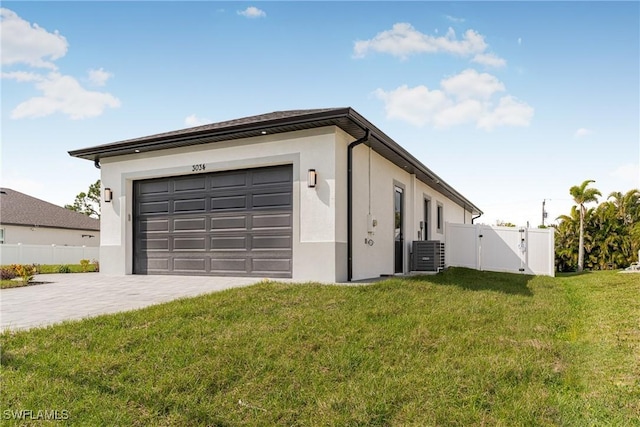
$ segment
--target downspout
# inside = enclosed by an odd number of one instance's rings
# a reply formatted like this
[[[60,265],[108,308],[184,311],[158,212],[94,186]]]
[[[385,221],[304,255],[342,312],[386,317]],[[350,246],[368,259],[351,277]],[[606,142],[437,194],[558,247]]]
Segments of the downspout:
[[[364,129],[366,134],[362,137],[350,143],[347,148],[348,152],[347,153],[348,171],[347,176],[347,216],[348,217],[347,228],[348,270],[347,282],[352,281],[353,269],[352,257],[353,253],[353,239],[352,235],[353,223],[353,202],[352,198],[353,194],[353,178],[352,174],[353,158],[353,148],[365,142],[369,139],[369,129]]]
[[[475,220],[482,216],[482,213],[478,214],[477,216],[473,217],[472,216],[471,224],[474,224],[474,220]]]

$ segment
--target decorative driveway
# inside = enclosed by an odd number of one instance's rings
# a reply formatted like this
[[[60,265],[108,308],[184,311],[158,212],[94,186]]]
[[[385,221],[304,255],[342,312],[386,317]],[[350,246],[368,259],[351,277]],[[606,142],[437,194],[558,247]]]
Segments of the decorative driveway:
[[[0,330],[28,329],[32,327],[49,325],[67,320],[76,319],[136,309],[177,299],[254,284],[261,279],[241,277],[146,276],[142,275],[112,276],[96,273],[71,273],[37,275],[33,281],[46,283],[24,287],[6,289],[0,290]]]

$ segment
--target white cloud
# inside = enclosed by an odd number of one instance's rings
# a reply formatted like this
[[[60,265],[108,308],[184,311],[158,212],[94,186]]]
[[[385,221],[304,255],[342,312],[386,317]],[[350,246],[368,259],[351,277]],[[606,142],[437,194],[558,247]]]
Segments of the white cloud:
[[[592,134],[593,132],[592,130],[585,128],[580,128],[576,130],[574,134],[574,138],[582,138]]]
[[[517,40],[518,45],[521,45],[522,43],[522,39],[520,36]]]
[[[21,82],[28,82],[41,81],[45,78],[41,75],[36,73],[31,72],[19,71],[13,72],[3,72],[1,75],[2,78],[12,79]]]
[[[489,130],[499,126],[520,126],[524,127],[528,126],[533,116],[534,112],[532,107],[512,96],[505,96],[500,99],[497,107],[492,110],[488,109],[484,115],[477,121],[477,127],[482,129]]]
[[[35,85],[36,89],[42,92],[42,96],[34,97],[19,104],[11,113],[11,119],[44,117],[56,113],[63,113],[73,119],[80,119],[98,116],[108,107],[115,108],[120,106],[120,100],[108,93],[85,90],[74,77],[51,71],[47,76],[42,76]]]
[[[510,95],[505,95],[496,100],[495,95],[506,90],[503,83],[494,76],[469,69],[457,75],[441,80],[439,89],[430,89],[423,85],[410,88],[406,84],[388,92],[380,88],[374,91],[374,95],[385,103],[386,118],[402,120],[417,126],[432,125],[437,128],[444,128],[465,124],[474,124],[477,128],[489,131],[499,126],[528,126],[534,114],[534,108]]]
[[[244,16],[248,18],[257,18],[266,17],[266,12],[256,7],[252,6],[245,8],[245,10],[241,11],[237,11],[238,14]]]
[[[484,36],[471,29],[465,31],[461,39],[458,39],[454,30],[450,27],[444,36],[435,36],[424,34],[417,30],[410,23],[395,23],[391,29],[378,33],[373,39],[356,41],[354,45],[354,58],[362,58],[372,51],[389,54],[404,59],[411,55],[425,53],[443,53],[472,58],[476,62],[491,66],[503,66],[507,62],[495,55],[487,52],[488,44],[484,41]]]
[[[418,86],[414,88],[409,88],[406,84],[386,93],[383,89],[377,89],[373,94],[385,102],[385,108],[388,118],[396,118],[408,122],[417,126],[421,126],[432,122],[433,117],[440,111],[448,107],[450,103],[443,91],[437,90],[430,91],[426,86]]]
[[[471,99],[467,99],[457,103],[453,103],[448,107],[438,112],[433,118],[434,125],[438,128],[445,128],[453,126],[476,122],[483,114],[485,108],[482,102]]]
[[[452,22],[457,23],[461,23],[465,22],[465,20],[464,18],[460,18],[449,15],[445,15],[446,19],[447,19]]]
[[[1,42],[2,52],[2,65],[24,64],[39,68],[57,69],[51,61],[61,58],[67,53],[68,45],[67,40],[56,31],[52,33],[35,24],[31,24],[21,18],[14,12],[5,8],[0,8],[2,38]]]
[[[194,127],[203,125],[211,123],[211,121],[210,120],[197,117],[195,114],[193,114],[185,118],[185,125],[190,127]]]
[[[640,164],[629,164],[621,165],[610,173],[610,175],[620,181],[622,185],[626,185],[632,188],[640,188]]]
[[[483,65],[498,68],[506,66],[506,60],[492,53],[481,53],[483,54],[478,54],[473,57],[472,62],[478,63]]]
[[[113,74],[104,70],[105,69],[101,68],[97,70],[93,69],[89,70],[89,81],[93,84],[97,86],[104,86],[107,80],[113,76]]]
[[[11,119],[44,117],[56,113],[62,113],[73,119],[81,119],[101,115],[106,108],[115,108],[120,106],[120,100],[109,93],[87,90],[72,76],[60,73],[53,61],[66,55],[68,46],[67,40],[57,32],[51,33],[40,27],[24,20],[11,10],[2,8],[0,12],[2,20],[2,66],[19,66],[31,68],[43,68],[51,70],[47,73],[19,70],[2,72],[0,77],[22,83],[32,83],[37,91],[41,92],[41,96],[33,97],[17,105],[11,112]],[[112,74],[101,68],[89,70],[88,79],[95,86],[104,86]]]
[[[441,85],[446,92],[460,99],[478,98],[485,99],[489,99],[494,93],[506,91],[504,85],[494,76],[487,73],[479,73],[475,70],[471,69],[467,69],[459,74],[441,81]]]

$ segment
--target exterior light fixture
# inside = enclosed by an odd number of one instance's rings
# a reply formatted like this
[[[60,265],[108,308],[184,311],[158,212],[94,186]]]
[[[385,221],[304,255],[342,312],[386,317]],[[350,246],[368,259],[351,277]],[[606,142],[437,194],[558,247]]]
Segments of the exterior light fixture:
[[[308,172],[308,187],[311,188],[315,188],[317,183],[317,174],[315,169],[309,169]]]
[[[112,201],[113,193],[111,189],[109,188],[105,188],[104,193],[104,201],[108,203]]]

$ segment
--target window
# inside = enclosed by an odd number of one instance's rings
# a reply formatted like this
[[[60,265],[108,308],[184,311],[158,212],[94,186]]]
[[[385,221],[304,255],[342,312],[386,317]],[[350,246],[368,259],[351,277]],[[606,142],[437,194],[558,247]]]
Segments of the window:
[[[0,228],[0,244],[3,244],[5,239],[4,232],[5,232],[4,228]]]
[[[440,202],[437,205],[437,232],[442,234],[443,232],[444,214],[443,210],[443,206]]]

